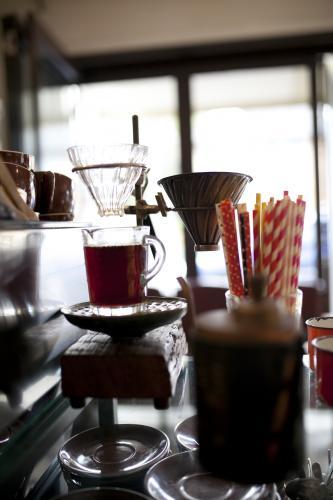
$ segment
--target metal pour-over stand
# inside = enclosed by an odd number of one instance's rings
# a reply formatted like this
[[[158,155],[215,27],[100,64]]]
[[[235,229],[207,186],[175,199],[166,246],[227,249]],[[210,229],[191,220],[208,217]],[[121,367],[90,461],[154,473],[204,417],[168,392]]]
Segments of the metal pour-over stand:
[[[148,182],[147,175],[149,171],[144,170],[135,186],[135,206],[125,207],[125,214],[135,214],[137,218],[137,225],[142,225],[146,217],[149,221],[149,215],[159,213],[166,218],[168,211],[176,211],[181,218],[195,245],[195,251],[213,251],[218,250],[218,243],[220,235],[215,214],[215,204],[224,199],[230,198],[235,205],[240,198],[247,184],[253,180],[250,176],[232,172],[201,172],[175,175],[158,180],[158,184],[164,188],[174,207],[168,207],[161,191],[155,195],[157,205],[150,205],[142,198],[144,188]],[[133,115],[133,144],[139,144],[138,116]]]
[[[71,322],[92,331],[82,337],[64,353],[61,364],[62,370],[62,388],[64,396],[69,397],[73,407],[83,407],[86,398],[97,398],[99,402],[99,424],[102,429],[111,429],[117,421],[116,402],[118,398],[152,398],[157,409],[164,409],[168,407],[169,399],[173,394],[182,365],[182,359],[187,350],[187,343],[180,321],[168,323],[147,332],[144,336],[122,340],[112,338],[112,330],[93,328],[88,324],[76,322],[74,318],[62,311]],[[135,206],[119,207],[126,214],[136,214],[137,225],[150,224],[150,215],[159,213],[165,217],[170,210],[178,212],[195,244],[195,250],[214,250],[218,249],[219,231],[215,214],[215,204],[226,197],[237,203],[248,182],[252,180],[248,175],[224,172],[208,172],[176,175],[162,179],[158,182],[166,192],[175,207],[168,208],[161,192],[156,195],[156,205],[147,204],[143,197],[148,171],[145,166],[131,163],[129,169],[140,166],[141,170],[134,183],[126,186],[128,193],[135,193]],[[110,165],[76,164],[70,157],[75,166],[73,171],[77,171],[88,187],[102,214],[103,200],[96,199],[99,191],[94,184],[94,177],[98,176],[99,184],[104,171],[110,175]],[[133,144],[139,144],[138,117],[133,116]],[[183,310],[178,318],[185,314],[184,303]]]

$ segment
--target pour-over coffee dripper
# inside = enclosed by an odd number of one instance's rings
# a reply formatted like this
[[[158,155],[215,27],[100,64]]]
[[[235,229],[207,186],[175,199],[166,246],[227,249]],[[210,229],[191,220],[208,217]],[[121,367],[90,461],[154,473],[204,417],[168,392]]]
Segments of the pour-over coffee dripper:
[[[137,144],[126,144],[117,146],[75,146],[68,149],[68,153],[71,161],[74,166],[73,171],[78,173],[98,206],[100,216],[131,214],[136,214],[139,226],[148,215],[160,212],[165,217],[168,211],[177,211],[195,244],[195,251],[204,251],[217,250],[220,235],[214,205],[224,199],[230,199],[233,204],[237,204],[248,183],[252,181],[251,177],[245,174],[232,172],[201,172],[173,175],[159,180],[158,184],[162,185],[175,208],[168,208],[161,192],[156,195],[157,205],[149,205],[142,198],[141,183],[145,181],[147,170],[145,166],[148,147]],[[124,206],[127,200],[135,189],[136,202],[134,206]]]
[[[77,173],[87,187],[98,208],[99,215],[103,216],[116,215],[124,215],[124,206],[131,194],[141,174],[145,169],[148,147],[137,144],[122,144],[117,145],[74,146],[68,149],[68,155],[74,167],[72,171]]]
[[[178,212],[186,228],[195,244],[195,251],[202,251],[217,250],[220,236],[215,210],[215,204],[224,199],[230,199],[235,205],[238,202],[247,184],[253,180],[249,175],[231,172],[196,172],[198,173],[179,174],[161,179],[158,183],[162,185],[174,206],[174,210]]]
[[[162,216],[166,216],[168,211],[177,211],[195,244],[195,251],[217,250],[220,235],[215,212],[215,204],[224,199],[230,199],[234,205],[238,202],[248,182],[252,181],[251,177],[245,174],[232,172],[200,172],[175,175],[158,180],[158,184],[162,185],[175,208],[168,208],[161,192],[156,194],[157,205],[149,205],[142,198],[143,191],[142,186],[147,180],[147,169],[145,165],[148,148],[138,144],[138,130],[136,125],[133,130],[133,144],[97,146],[75,146],[68,149],[69,158],[74,166],[73,172],[77,172],[85,184],[96,203],[100,216],[131,214],[135,214],[137,218],[137,225],[143,225],[147,216],[160,212]],[[134,206],[124,206],[128,199],[134,191],[136,202]]]

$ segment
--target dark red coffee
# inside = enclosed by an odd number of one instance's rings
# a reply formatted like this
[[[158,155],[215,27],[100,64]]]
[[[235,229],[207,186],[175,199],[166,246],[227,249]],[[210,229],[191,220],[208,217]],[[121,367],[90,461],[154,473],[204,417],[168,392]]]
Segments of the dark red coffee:
[[[91,304],[102,306],[111,306],[128,305],[141,302],[144,295],[144,287],[141,282],[141,278],[142,274],[146,268],[147,252],[147,246],[136,244],[138,245],[116,246],[88,246],[84,247],[87,277],[90,300]]]

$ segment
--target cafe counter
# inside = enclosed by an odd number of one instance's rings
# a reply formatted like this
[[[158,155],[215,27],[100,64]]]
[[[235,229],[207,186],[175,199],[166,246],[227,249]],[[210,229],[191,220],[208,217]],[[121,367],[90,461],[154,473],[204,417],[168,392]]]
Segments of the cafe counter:
[[[82,408],[73,408],[68,398],[63,397],[61,387],[60,357],[70,347],[88,333],[70,324],[59,312],[61,306],[78,303],[87,300],[87,292],[81,234],[82,224],[68,223],[30,223],[22,224],[0,222],[0,334],[1,338],[0,365],[0,483],[1,499],[23,498],[29,500],[49,499],[69,491],[57,458],[58,451],[70,437],[101,423],[101,409],[109,411],[108,400],[87,398]],[[177,424],[196,414],[193,358],[183,355],[183,361],[168,409],[156,410],[151,399],[135,399],[131,397],[119,400],[116,415],[119,424],[139,424],[156,428],[164,432],[170,440],[170,453],[176,453],[184,449],[177,439]],[[319,462],[325,472],[327,465],[327,450],[332,447],[333,435],[333,415],[331,409],[324,406],[317,398],[313,374],[307,366],[307,356],[303,358],[304,389],[304,420],[306,457]],[[246,467],[247,461],[251,459],[251,450],[239,449],[240,467]]]

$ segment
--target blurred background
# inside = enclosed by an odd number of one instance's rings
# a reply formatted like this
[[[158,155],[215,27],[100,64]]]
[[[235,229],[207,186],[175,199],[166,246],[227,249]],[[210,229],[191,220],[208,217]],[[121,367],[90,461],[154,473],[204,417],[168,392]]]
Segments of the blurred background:
[[[132,142],[131,114],[140,116],[140,142],[149,147],[149,184],[145,194],[146,201],[154,203],[154,194],[161,189],[157,184],[158,179],[177,173],[195,171],[232,171],[250,174],[254,178],[241,199],[252,209],[256,192],[261,192],[264,200],[270,196],[281,197],[284,190],[288,190],[293,198],[302,193],[307,203],[300,283],[320,293],[323,310],[333,310],[333,294],[329,292],[333,282],[332,235],[333,104],[333,2],[329,0],[253,0],[249,2],[242,0],[101,0],[1,0],[0,119],[0,147],[34,153],[38,170],[54,170],[72,176],[66,149],[73,144]],[[152,217],[156,233],[164,242],[167,250],[167,263],[152,285],[164,293],[172,293],[176,286],[175,276],[185,275],[203,286],[225,286],[226,280],[222,252],[193,253],[193,245],[176,214],[171,212],[166,219],[158,215]],[[76,178],[76,221],[97,222],[96,209],[85,188]],[[133,224],[129,215],[125,224]]]

